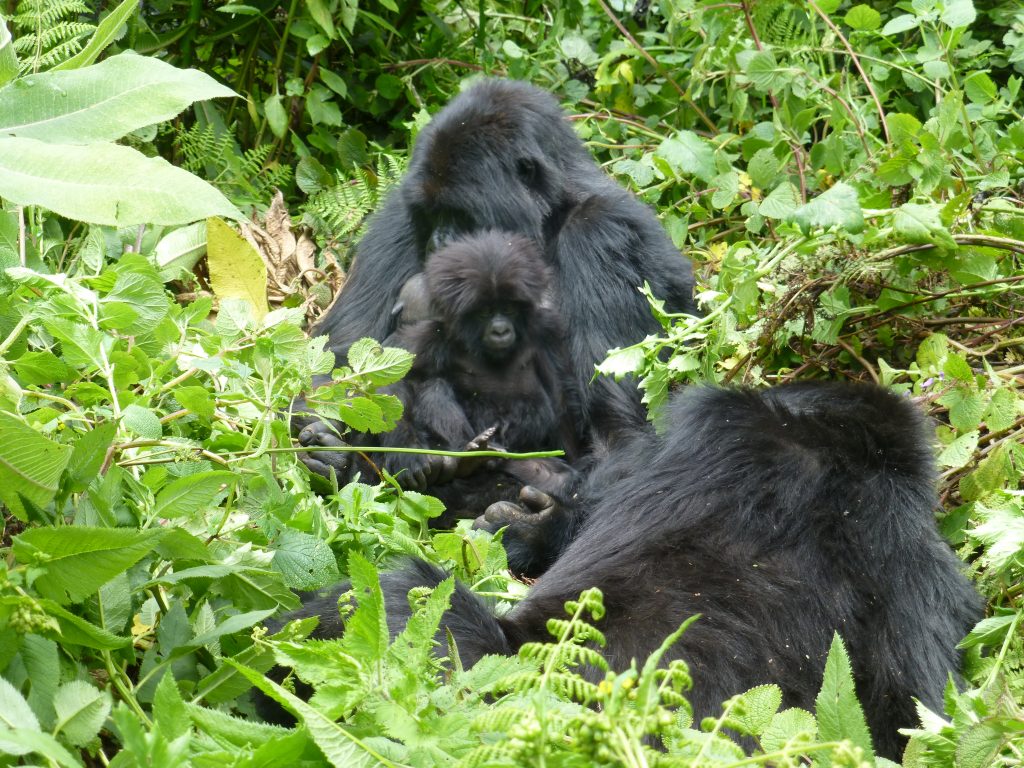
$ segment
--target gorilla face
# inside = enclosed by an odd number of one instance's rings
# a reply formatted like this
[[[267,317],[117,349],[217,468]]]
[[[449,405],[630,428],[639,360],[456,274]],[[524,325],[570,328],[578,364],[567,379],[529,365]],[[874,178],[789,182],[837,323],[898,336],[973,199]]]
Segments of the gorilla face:
[[[466,234],[495,229],[522,235],[543,243],[568,205],[563,169],[556,166],[554,146],[569,144],[568,158],[574,158],[582,147],[550,97],[537,98],[538,94],[518,89],[494,88],[490,98],[467,102],[464,109],[443,112],[420,133],[410,166],[408,180],[402,187],[404,199],[412,213],[420,243],[426,253],[432,253]]]

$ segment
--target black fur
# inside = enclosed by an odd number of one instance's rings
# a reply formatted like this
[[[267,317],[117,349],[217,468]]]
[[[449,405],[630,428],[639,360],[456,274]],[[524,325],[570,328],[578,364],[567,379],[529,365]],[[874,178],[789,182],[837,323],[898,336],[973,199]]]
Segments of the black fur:
[[[761,391],[690,388],[674,399],[665,436],[637,433],[631,443],[615,446],[587,477],[573,505],[552,509],[579,523],[579,533],[510,615],[493,619],[463,593],[443,621],[456,638],[463,664],[472,665],[483,653],[506,653],[531,640],[547,640],[545,622],[586,587],[601,587],[608,613],[598,625],[607,637],[606,655],[615,669],[645,657],[689,615],[703,614],[668,655],[688,661],[696,683],[691,699],[698,718],[716,713],[725,698],[761,683],[776,682],[784,689],[784,705],[813,708],[832,634],[838,630],[849,649],[858,689],[879,754],[897,759],[903,741],[896,729],[916,724],[912,696],[940,710],[944,683],[960,667],[956,645],[980,616],[980,601],[935,526],[935,478],[927,426],[912,404],[874,386],[802,384]],[[418,564],[412,570],[385,578],[390,620],[398,627],[409,613],[404,593],[413,585],[435,584],[445,575]]]
[[[341,363],[351,343],[365,336],[384,340],[395,328],[392,312],[403,284],[422,269],[427,254],[461,234],[496,229],[519,234],[542,244],[543,256],[555,274],[555,303],[566,322],[571,376],[574,388],[581,393],[583,412],[601,435],[629,431],[644,423],[644,414],[634,385],[602,378],[590,384],[594,368],[610,348],[634,343],[657,326],[639,289],[646,280],[671,311],[694,311],[691,266],[672,244],[652,212],[598,169],[551,95],[522,82],[494,80],[480,82],[452,100],[419,134],[407,176],[371,221],[341,295],[316,330],[328,336]],[[299,437],[306,445],[333,444],[324,427],[315,427]],[[339,454],[317,454],[322,461]]]
[[[491,446],[513,451],[563,449],[570,460],[576,456],[581,438],[576,431],[583,419],[567,368],[563,325],[549,303],[551,275],[535,245],[521,236],[494,231],[456,239],[429,257],[423,274],[410,279],[402,289],[398,306],[399,326],[388,342],[416,354],[412,369],[402,381],[384,390],[401,398],[405,411],[396,429],[383,435],[351,435],[351,443],[456,450]],[[531,462],[522,467],[509,460],[482,472],[480,460],[462,460],[434,455],[389,453],[376,460],[407,489],[430,490],[444,501],[448,510],[444,523],[461,516],[475,517],[492,501],[515,498],[523,486],[531,483],[556,492],[573,476],[564,462]],[[350,468],[366,473],[373,469],[357,458]],[[558,483],[539,474],[546,467]]]

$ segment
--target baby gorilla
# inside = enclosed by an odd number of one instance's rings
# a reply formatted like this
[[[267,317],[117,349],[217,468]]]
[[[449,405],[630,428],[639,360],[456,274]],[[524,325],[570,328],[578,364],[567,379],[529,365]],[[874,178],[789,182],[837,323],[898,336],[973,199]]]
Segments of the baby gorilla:
[[[387,390],[402,400],[405,413],[394,432],[371,439],[383,445],[458,450],[490,445],[513,451],[564,449],[571,458],[579,448],[576,425],[582,422],[567,370],[561,319],[546,301],[550,293],[550,272],[533,242],[523,236],[489,231],[453,241],[429,257],[422,277],[413,277],[402,291],[399,305],[400,325],[387,341],[417,355],[408,377]],[[481,463],[425,454],[387,454],[381,464],[406,488],[422,490],[473,472]],[[502,486],[524,474],[518,485],[537,483],[537,472],[562,478],[566,471],[562,462],[532,462],[520,467],[506,461],[497,475]],[[486,477],[473,485],[489,484],[495,479]],[[483,505],[497,497],[484,494]],[[429,312],[424,312],[425,297],[429,297]]]

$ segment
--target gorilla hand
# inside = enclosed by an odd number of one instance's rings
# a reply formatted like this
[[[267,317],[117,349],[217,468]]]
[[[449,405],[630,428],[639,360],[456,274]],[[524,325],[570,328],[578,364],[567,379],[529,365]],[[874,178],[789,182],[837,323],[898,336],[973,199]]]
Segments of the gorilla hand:
[[[484,513],[475,520],[473,527],[495,533],[501,529],[505,529],[502,541],[508,557],[509,568],[514,572],[529,576],[537,576],[545,570],[560,549],[560,533],[566,528],[565,519],[568,513],[554,497],[531,486],[524,486],[519,493],[522,506],[508,501],[497,502],[489,506]]]
[[[402,488],[407,490],[424,491],[433,485],[449,482],[455,475],[459,460],[453,457],[430,454],[417,454],[389,453],[383,462],[383,467],[398,481]]]
[[[333,471],[342,483],[351,464],[351,455],[346,452],[324,451],[297,454],[301,462],[312,472],[329,479]],[[336,429],[328,422],[318,419],[303,427],[297,437],[299,444],[306,447],[340,447],[348,445],[338,435]]]

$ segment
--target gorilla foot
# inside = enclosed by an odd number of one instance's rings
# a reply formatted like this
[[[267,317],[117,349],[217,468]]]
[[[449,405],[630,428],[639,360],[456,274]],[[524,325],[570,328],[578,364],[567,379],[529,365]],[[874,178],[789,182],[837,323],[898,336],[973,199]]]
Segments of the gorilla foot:
[[[476,518],[472,527],[494,533],[504,528],[502,541],[507,554],[509,567],[513,572],[533,577],[541,574],[550,564],[561,548],[560,530],[565,528],[565,520],[567,513],[554,497],[532,486],[526,486],[521,489],[519,496],[522,505],[507,501],[496,502],[488,507],[482,515]]]

